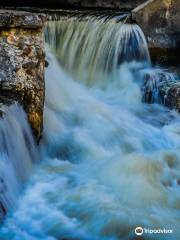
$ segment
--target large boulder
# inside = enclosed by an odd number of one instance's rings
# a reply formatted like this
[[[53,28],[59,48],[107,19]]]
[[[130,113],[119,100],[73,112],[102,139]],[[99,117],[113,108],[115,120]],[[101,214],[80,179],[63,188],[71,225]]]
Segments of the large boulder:
[[[139,6],[132,11],[132,20],[137,22],[141,27],[145,34],[146,35],[151,54],[153,60],[157,60],[160,62],[170,62],[174,63],[179,61],[180,47],[180,0],[149,0]]]
[[[39,140],[41,135],[43,123],[43,117],[44,95],[45,90],[44,81],[45,51],[44,45],[43,26],[46,16],[24,12],[8,11],[0,11],[0,104],[10,104],[15,101],[21,104],[27,113],[28,118],[35,136]]]

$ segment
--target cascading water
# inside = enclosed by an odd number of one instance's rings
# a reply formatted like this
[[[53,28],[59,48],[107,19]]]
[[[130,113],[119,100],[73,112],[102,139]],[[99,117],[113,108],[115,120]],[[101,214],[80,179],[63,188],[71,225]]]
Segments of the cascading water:
[[[20,106],[14,105],[10,107],[3,107],[1,108],[0,131],[0,192],[0,196],[1,210],[4,209],[4,212],[15,208],[17,204],[17,197],[23,185],[27,179],[30,173],[32,163],[37,157],[37,153],[33,138],[28,124],[26,118],[25,114]]]
[[[142,31],[136,26],[117,24],[98,18],[94,18],[86,23],[82,21],[76,22],[69,20],[50,23],[46,30],[47,42],[51,45],[46,47],[49,66],[46,71],[46,94],[44,118],[44,136],[41,143],[40,149],[42,160],[34,171],[27,188],[20,201],[17,210],[10,214],[0,230],[0,239],[51,240],[114,240],[135,239],[134,229],[138,226],[155,229],[160,228],[173,229],[173,234],[151,235],[144,235],[143,239],[179,239],[180,207],[180,116],[175,112],[171,111],[160,105],[147,105],[141,102],[141,88],[144,77],[150,70],[144,67],[149,62],[148,52]],[[135,58],[142,55],[144,58]],[[54,54],[48,49],[53,49]]]
[[[135,24],[124,24],[121,22],[116,22],[116,18],[108,19],[107,16],[102,18],[92,17],[87,19],[81,18],[79,20],[74,21],[74,18],[67,20],[51,21],[47,23],[46,40],[50,45],[54,51],[60,62],[67,72],[70,72],[76,80],[80,80],[91,86],[95,84],[107,84],[112,76],[112,72],[116,74],[117,67],[124,61],[129,61],[136,60],[149,62],[149,54],[146,41],[143,33],[139,26]]]

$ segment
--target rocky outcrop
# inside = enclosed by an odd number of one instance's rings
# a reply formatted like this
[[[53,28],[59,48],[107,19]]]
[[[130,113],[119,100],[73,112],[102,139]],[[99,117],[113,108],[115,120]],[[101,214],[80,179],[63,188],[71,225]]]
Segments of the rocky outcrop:
[[[19,102],[23,107],[27,113],[30,124],[37,139],[39,140],[41,135],[43,123],[43,116],[44,94],[45,89],[44,82],[44,69],[45,61],[44,38],[42,28],[45,20],[44,16],[25,12],[7,11],[0,11],[0,104],[10,104],[15,101]]]
[[[174,63],[179,59],[180,47],[180,0],[149,0],[144,3],[136,8],[132,12],[132,20],[137,22],[141,27],[146,35],[151,53],[153,59],[156,59],[161,62],[165,62],[170,61]]]

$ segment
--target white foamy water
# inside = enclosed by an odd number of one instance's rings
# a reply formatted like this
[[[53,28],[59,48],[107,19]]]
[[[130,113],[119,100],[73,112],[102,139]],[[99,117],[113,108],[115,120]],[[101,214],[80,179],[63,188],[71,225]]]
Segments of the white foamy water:
[[[29,240],[114,240],[135,239],[134,231],[135,227],[140,226],[148,228],[164,228],[173,229],[174,233],[170,235],[155,235],[144,236],[144,239],[166,239],[175,240],[179,239],[180,233],[179,226],[180,220],[180,118],[178,114],[159,105],[147,105],[141,102],[142,96],[141,90],[143,79],[142,69],[144,65],[136,62],[122,63],[116,66],[115,72],[110,72],[110,81],[102,85],[92,83],[90,89],[86,81],[74,79],[72,72],[67,73],[67,69],[61,66],[54,56],[47,47],[47,57],[50,64],[46,71],[46,94],[44,118],[44,134],[40,149],[42,159],[41,163],[36,166],[28,184],[27,189],[21,197],[18,208],[13,212],[9,214],[0,231],[0,239],[7,240],[11,239],[16,240],[24,239]]]
[[[98,85],[107,84],[110,80],[112,76],[112,72],[116,73],[117,66],[124,61],[130,61],[134,60],[149,61],[149,54],[145,37],[139,26],[135,24],[124,24],[121,22],[116,22],[116,19],[112,18],[107,20],[103,18],[92,17],[88,19],[73,20],[73,18],[68,20],[50,21],[47,23],[46,32],[45,30],[46,41],[49,43],[55,54],[66,71],[70,72],[75,79],[83,81],[87,85],[91,86],[95,84]]]
[[[0,121],[0,202],[6,212],[7,211],[13,209],[17,206],[17,197],[30,174],[33,161],[35,161],[37,157],[37,153],[34,141],[24,112],[20,106],[15,104],[10,107],[1,107],[2,114]]]

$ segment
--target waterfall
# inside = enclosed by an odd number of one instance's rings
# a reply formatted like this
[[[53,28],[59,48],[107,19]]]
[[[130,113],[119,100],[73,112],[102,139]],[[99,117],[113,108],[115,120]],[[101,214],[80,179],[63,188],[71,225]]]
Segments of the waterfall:
[[[118,67],[122,62],[127,61],[129,62],[134,60],[139,61],[150,62],[147,44],[143,33],[139,26],[135,24],[125,24],[121,21],[117,22],[117,18],[113,17],[111,18],[99,17],[95,16],[88,19],[80,15],[79,19],[69,18],[64,20],[64,18],[57,21],[49,21],[45,30],[46,41],[51,46],[63,67],[67,70],[66,71],[71,73],[76,80],[80,80],[91,86],[94,84],[102,84],[109,80],[109,76],[113,71],[115,76]]]
[[[5,212],[15,208],[17,204],[17,197],[21,190],[23,185],[27,179],[30,174],[31,170],[31,166],[33,162],[37,157],[36,149],[29,125],[28,124],[25,113],[19,105],[14,105],[10,107],[1,107],[0,132],[0,200],[1,206]]]
[[[180,219],[180,117],[177,113],[157,104],[148,105],[142,102],[142,94],[141,90],[146,76],[158,75],[156,71],[149,63],[148,51],[144,36],[138,26],[114,22],[113,18],[92,16],[85,20],[81,15],[81,21],[78,17],[74,22],[69,18],[48,23],[46,30],[46,49],[49,65],[46,70],[46,93],[44,115],[44,127],[43,138],[39,147],[39,151],[42,159],[34,169],[27,186],[22,195],[17,209],[9,214],[0,230],[0,239],[7,240],[11,239],[16,240],[22,239],[29,240],[115,240],[136,239],[134,229],[139,226],[149,229],[170,229],[174,233],[158,235],[150,234],[144,235],[143,239],[155,239],[172,240],[179,239],[180,233],[179,225]],[[152,85],[147,82],[147,87]],[[155,85],[153,80],[152,89]]]

